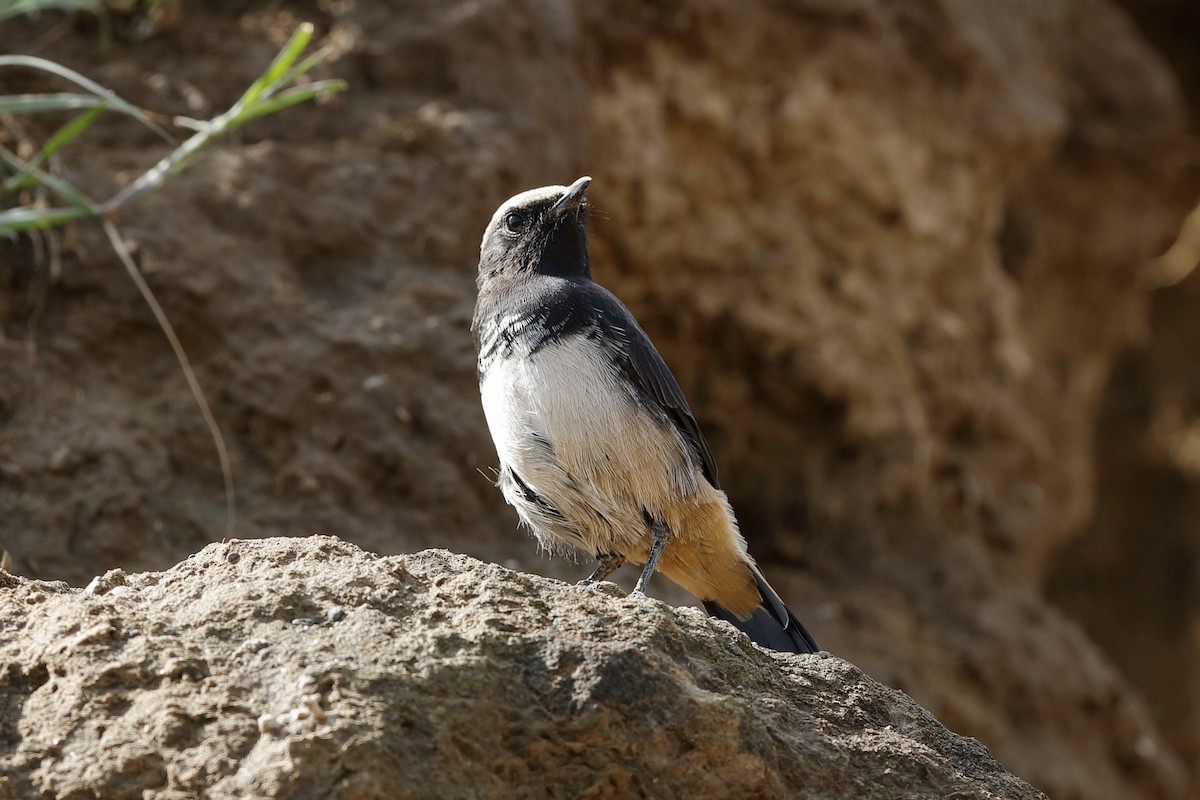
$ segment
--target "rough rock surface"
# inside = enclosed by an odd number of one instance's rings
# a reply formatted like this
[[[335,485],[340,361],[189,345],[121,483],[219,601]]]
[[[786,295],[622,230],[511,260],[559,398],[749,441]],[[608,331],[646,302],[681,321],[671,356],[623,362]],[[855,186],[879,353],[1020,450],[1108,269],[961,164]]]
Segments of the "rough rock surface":
[[[902,693],[883,687],[840,658],[771,655],[725,624],[648,599],[626,597],[612,584],[583,588],[511,571],[441,550],[382,559],[332,537],[232,541],[212,545],[165,573],[108,573],[83,590],[0,575],[0,690],[0,797],[112,798],[234,796],[353,798],[480,797],[897,798],[1030,799],[1044,796],[1006,772],[977,741],[954,735]]]
[[[257,122],[121,219],[141,265],[179,331],[230,443],[242,510],[236,532],[244,537],[331,531],[383,553],[443,546],[507,564],[578,577],[571,564],[541,561],[481,472],[495,462],[478,405],[468,331],[477,240],[494,205],[521,188],[593,175],[595,273],[632,305],[678,375],[709,437],[752,548],[777,586],[826,647],[915,698],[953,729],[979,738],[1011,768],[1057,798],[1181,798],[1187,793],[1179,758],[1157,732],[1163,714],[1200,698],[1158,695],[1156,722],[1138,691],[1164,673],[1138,672],[1139,663],[1177,663],[1171,631],[1138,642],[1152,654],[1121,667],[1041,594],[1048,562],[1093,516],[1097,457],[1092,437],[1111,365],[1145,320],[1144,259],[1162,245],[1177,216],[1165,198],[1181,104],[1169,73],[1125,18],[1105,1],[688,0],[678,3],[473,0],[469,2],[187,3],[180,28],[107,48],[54,16],[0,25],[0,49],[58,58],[145,106],[198,117],[222,111],[254,77],[298,19],[313,19],[336,58],[323,74],[348,78],[353,90],[332,103]],[[210,443],[160,331],[101,239],[77,228],[55,246],[0,242],[0,536],[20,574],[85,583],[98,571],[162,569],[224,534],[222,484]],[[96,197],[154,160],[163,144],[118,119],[90,134],[85,155],[62,168]],[[1095,608],[1112,593],[1106,580],[1069,582],[1062,607]],[[5,74],[20,90],[62,87]],[[9,144],[37,129],[3,130]]]

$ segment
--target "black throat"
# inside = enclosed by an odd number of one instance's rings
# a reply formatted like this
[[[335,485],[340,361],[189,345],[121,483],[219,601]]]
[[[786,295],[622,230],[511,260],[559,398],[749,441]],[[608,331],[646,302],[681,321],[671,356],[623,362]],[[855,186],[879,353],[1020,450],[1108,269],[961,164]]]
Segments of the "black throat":
[[[579,210],[553,222],[542,244],[540,255],[532,266],[532,271],[543,275],[566,278],[591,278],[588,254],[587,231],[583,216],[584,212]]]

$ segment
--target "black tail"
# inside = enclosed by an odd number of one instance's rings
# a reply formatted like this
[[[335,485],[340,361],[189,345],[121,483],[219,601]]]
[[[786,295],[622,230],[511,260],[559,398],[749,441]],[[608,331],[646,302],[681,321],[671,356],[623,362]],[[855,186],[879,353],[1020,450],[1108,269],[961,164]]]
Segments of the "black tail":
[[[758,570],[752,567],[756,583],[762,598],[762,604],[746,620],[740,618],[711,601],[704,601],[703,606],[710,615],[728,622],[748,635],[750,639],[761,646],[781,652],[816,653],[820,648],[812,636],[790,611]]]

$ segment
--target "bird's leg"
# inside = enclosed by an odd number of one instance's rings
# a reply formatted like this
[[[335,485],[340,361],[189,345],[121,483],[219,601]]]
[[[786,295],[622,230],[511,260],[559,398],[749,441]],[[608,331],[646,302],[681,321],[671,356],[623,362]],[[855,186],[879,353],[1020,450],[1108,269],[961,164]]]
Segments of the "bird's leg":
[[[596,582],[605,580],[610,574],[623,565],[625,558],[623,555],[610,553],[603,553],[598,555],[599,564],[593,573],[587,578],[580,582],[580,585],[589,585]]]
[[[633,594],[641,595],[645,593],[645,589],[650,578],[654,574],[663,549],[669,537],[669,530],[663,522],[655,520],[652,525],[652,543],[646,563],[633,591]]]

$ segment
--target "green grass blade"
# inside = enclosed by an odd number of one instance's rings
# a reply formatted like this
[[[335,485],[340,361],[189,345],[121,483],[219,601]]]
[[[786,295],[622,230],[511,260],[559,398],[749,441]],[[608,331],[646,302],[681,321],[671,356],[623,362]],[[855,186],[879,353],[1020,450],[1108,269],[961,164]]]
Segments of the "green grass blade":
[[[114,92],[98,84],[75,71],[49,60],[32,56],[16,55],[0,55],[0,67],[22,67],[47,72],[63,78],[81,87],[93,95],[106,101],[111,108],[134,117],[168,141],[173,140],[158,124],[153,121],[149,112],[122,99]]]
[[[249,121],[324,94],[346,90],[347,84],[340,80],[319,81],[303,86],[290,86],[292,79],[308,71],[328,54],[322,51],[296,64],[297,59],[311,40],[314,29],[310,23],[303,23],[295,32],[267,69],[231,108],[212,119],[201,121],[179,118],[179,124],[197,131],[153,166],[100,205],[91,203],[69,184],[36,168],[40,162],[24,164],[14,158],[6,158],[18,174],[12,180],[14,186],[27,186],[30,176],[77,207],[81,216],[107,217],[143,193],[159,186],[170,175],[184,168],[195,154],[215,139]],[[47,71],[66,78],[110,102],[108,108],[130,106],[114,94],[98,86],[77,73],[46,60],[25,56],[0,56],[0,66],[23,66]],[[80,119],[77,126],[62,131],[62,138],[55,147],[63,146],[80,133],[90,121]]]
[[[34,161],[44,160],[81,135],[104,110],[104,106],[98,106],[87,111],[62,127],[49,138]]]
[[[318,50],[306,58],[294,67],[288,70],[283,79],[283,83],[287,84],[294,83],[296,79],[310,71],[318,64],[329,56],[330,48],[326,47]]]
[[[283,78],[310,41],[314,31],[312,23],[303,23],[298,28],[264,73],[249,87],[235,106],[249,106],[262,95],[270,96],[278,87],[277,83]]]
[[[65,125],[49,138],[34,158],[21,167],[15,175],[5,181],[4,186],[6,190],[12,191],[39,183],[40,179],[32,174],[36,170],[52,155],[75,139],[85,131],[104,109],[103,105],[87,111]]]
[[[0,212],[0,236],[11,238],[23,231],[52,227],[88,216],[84,211],[75,207],[64,207],[45,209],[32,206],[21,206]]]
[[[0,112],[27,113],[50,111],[75,110],[107,105],[108,101],[90,94],[70,93],[47,93],[45,94],[27,94],[0,96]]]
[[[45,10],[89,10],[98,14],[102,11],[99,0],[0,0],[0,21],[9,18],[22,15],[26,15]]]
[[[24,67],[51,73],[70,81],[99,97],[108,99],[116,104],[123,104],[139,110],[117,97],[114,92],[105,88],[75,71],[49,60],[33,56],[17,55],[2,55],[0,59],[0,67]]]
[[[312,99],[317,96],[346,90],[347,84],[343,81],[339,80],[318,81],[309,85],[288,89],[269,99],[261,100],[253,104],[245,110],[232,122],[230,129],[241,125],[253,119],[271,114],[289,106]]]
[[[64,179],[46,173],[36,169],[30,171],[37,179],[39,184],[52,191],[68,202],[79,212],[81,217],[92,217],[96,215],[91,204],[81,192]]]
[[[97,215],[94,207],[86,197],[67,181],[22,162],[10,152],[0,147],[0,159],[17,172],[27,172],[36,179],[38,184],[54,192],[74,206],[85,217],[93,217]]]

